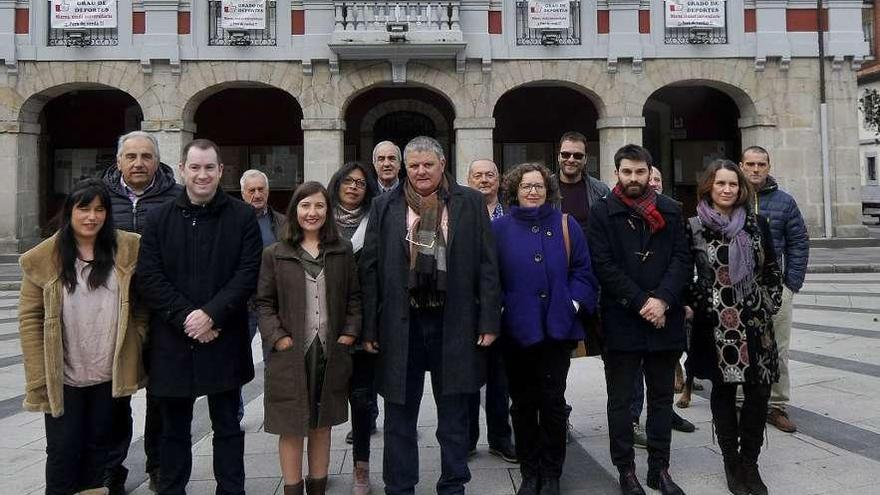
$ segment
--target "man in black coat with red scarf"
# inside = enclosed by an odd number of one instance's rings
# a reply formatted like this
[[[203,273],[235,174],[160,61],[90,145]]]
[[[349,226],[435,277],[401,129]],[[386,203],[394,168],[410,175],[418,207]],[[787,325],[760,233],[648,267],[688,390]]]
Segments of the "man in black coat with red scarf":
[[[612,461],[619,470],[621,491],[628,495],[645,494],[635,474],[632,427],[630,413],[635,373],[643,365],[647,391],[648,417],[646,422],[649,465],[647,484],[665,495],[684,494],[668,474],[670,450],[675,365],[686,346],[682,297],[693,270],[681,209],[672,199],[656,194],[648,185],[652,160],[648,151],[640,146],[629,144],[618,150],[614,158],[618,183],[610,194],[596,202],[591,209],[588,236],[594,270],[601,287],[600,309],[606,348],[604,359],[608,399],[607,407]]]

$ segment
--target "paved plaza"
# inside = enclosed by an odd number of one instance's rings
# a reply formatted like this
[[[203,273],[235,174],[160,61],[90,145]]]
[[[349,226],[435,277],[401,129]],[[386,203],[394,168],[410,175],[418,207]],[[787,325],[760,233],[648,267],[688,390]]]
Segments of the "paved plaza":
[[[791,416],[800,429],[796,434],[783,434],[770,426],[759,464],[772,494],[820,494],[851,495],[880,493],[880,294],[880,273],[812,273],[795,301],[791,372],[793,381]],[[23,371],[17,327],[17,291],[0,291],[0,495],[43,493],[45,442],[42,415],[20,411]],[[562,487],[565,494],[617,494],[616,471],[609,460],[605,407],[606,395],[601,361],[594,358],[573,360],[569,377],[567,397],[573,408],[574,441],[569,445]],[[726,494],[720,450],[713,441],[707,392],[699,392],[690,408],[677,411],[697,425],[697,431],[689,434],[674,432],[671,473],[689,495]],[[258,378],[244,388],[245,412],[247,490],[249,494],[281,494],[276,437],[262,431],[262,359],[257,346],[253,346]],[[467,492],[483,495],[514,493],[520,479],[516,467],[488,454],[484,436],[470,465],[473,478]],[[210,423],[205,400],[197,401],[193,433],[194,464],[189,494],[213,494]],[[420,419],[420,456],[421,480],[416,493],[431,494],[439,474],[439,447],[434,435],[436,417],[428,386]],[[352,462],[350,448],[343,440],[349,425],[334,428],[329,492],[333,494],[350,494]],[[143,390],[134,397],[135,437],[127,463],[130,471],[128,493],[149,495],[143,472]],[[373,437],[374,493],[381,493],[382,432],[380,415],[379,434]],[[636,449],[638,470],[643,482],[646,472],[646,452]]]

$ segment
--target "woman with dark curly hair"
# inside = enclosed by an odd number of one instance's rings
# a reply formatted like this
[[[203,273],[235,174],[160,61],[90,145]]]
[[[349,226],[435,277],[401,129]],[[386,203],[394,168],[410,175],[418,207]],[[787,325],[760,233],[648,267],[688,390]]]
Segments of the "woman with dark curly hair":
[[[688,288],[688,301],[694,312],[691,349],[689,355],[695,377],[712,379],[713,384],[710,402],[717,439],[722,452],[728,489],[735,495],[767,495],[767,489],[760,477],[757,461],[762,443],[771,385],[778,379],[778,358],[771,320],[781,304],[782,291],[781,276],[767,220],[751,212],[748,206],[751,195],[749,184],[739,167],[731,161],[718,159],[708,166],[699,182],[697,216],[690,219],[687,226],[698,275]],[[745,399],[738,419],[735,401],[737,388],[742,385]]]
[[[591,313],[597,308],[597,281],[592,273],[589,250],[582,231],[575,219],[563,214],[551,205],[559,198],[558,186],[551,178],[549,170],[541,164],[527,163],[518,166],[506,175],[504,183],[505,196],[510,205],[509,214],[493,222],[492,227],[496,240],[503,300],[501,342],[512,402],[511,412],[516,446],[522,477],[518,495],[558,494],[566,448],[567,423],[569,412],[564,396],[571,352],[577,341],[584,338],[584,329],[577,315],[580,306]]]

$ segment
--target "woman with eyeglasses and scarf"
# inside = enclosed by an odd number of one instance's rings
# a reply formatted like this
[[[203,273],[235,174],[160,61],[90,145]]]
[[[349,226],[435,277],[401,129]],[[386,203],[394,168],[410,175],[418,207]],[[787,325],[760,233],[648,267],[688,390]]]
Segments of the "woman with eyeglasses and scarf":
[[[353,473],[352,495],[365,495],[371,492],[370,471],[370,437],[376,430],[376,420],[378,416],[377,395],[374,383],[375,375],[375,354],[364,351],[361,345],[357,345],[352,355],[353,365],[349,400],[351,409],[351,430],[346,437],[346,441],[352,445]],[[363,247],[368,223],[370,206],[377,187],[367,167],[359,162],[347,162],[331,177],[329,188],[336,226],[340,236],[351,242],[356,261]]]
[[[713,380],[710,402],[715,431],[723,455],[727,486],[734,495],[766,495],[768,491],[759,474],[757,462],[762,444],[771,385],[778,379],[778,358],[771,319],[780,306],[782,294],[781,271],[776,258],[767,220],[751,212],[748,205],[751,194],[749,184],[738,166],[731,161],[719,159],[708,166],[698,185],[697,217],[690,218],[687,227],[695,260],[697,277],[689,286],[688,299],[694,313],[692,341],[689,358],[695,361],[693,367],[695,376]],[[736,388],[743,386],[745,399],[738,418],[736,406]]]

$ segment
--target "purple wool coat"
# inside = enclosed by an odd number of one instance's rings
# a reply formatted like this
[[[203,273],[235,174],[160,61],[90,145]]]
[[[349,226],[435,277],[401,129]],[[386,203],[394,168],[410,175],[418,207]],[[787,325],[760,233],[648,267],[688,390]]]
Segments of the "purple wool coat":
[[[562,229],[562,213],[546,203],[538,208],[512,207],[509,214],[492,222],[492,228],[496,241],[502,290],[503,311],[501,325],[502,335],[518,346],[526,347],[548,339],[560,341],[582,340],[585,335],[573,301],[577,302],[582,310],[592,314],[596,309],[599,284],[592,271],[589,248],[582,231],[574,218],[568,217],[571,252],[570,267],[566,253]]]

